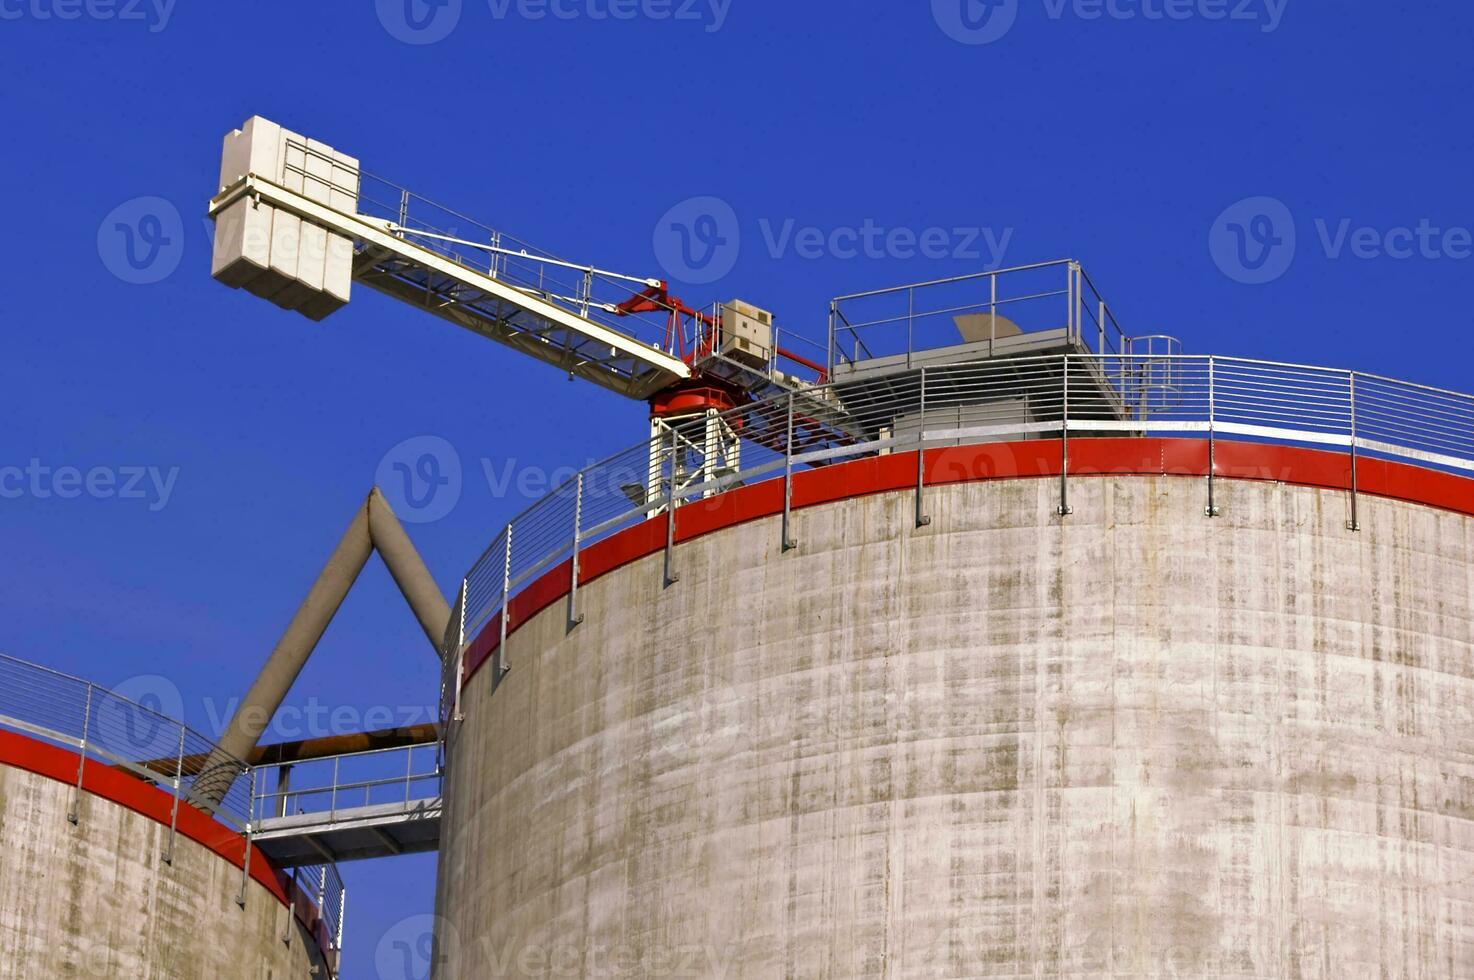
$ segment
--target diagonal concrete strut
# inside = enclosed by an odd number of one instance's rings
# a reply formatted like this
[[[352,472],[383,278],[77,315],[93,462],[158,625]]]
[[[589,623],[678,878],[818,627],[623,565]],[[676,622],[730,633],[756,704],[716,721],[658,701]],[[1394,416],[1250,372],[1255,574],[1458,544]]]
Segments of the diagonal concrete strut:
[[[197,778],[193,794],[201,804],[213,809],[223,800],[239,774],[239,760],[248,759],[373,552],[380,555],[438,657],[450,616],[450,608],[379,488],[374,487],[361,506],[239,706]]]

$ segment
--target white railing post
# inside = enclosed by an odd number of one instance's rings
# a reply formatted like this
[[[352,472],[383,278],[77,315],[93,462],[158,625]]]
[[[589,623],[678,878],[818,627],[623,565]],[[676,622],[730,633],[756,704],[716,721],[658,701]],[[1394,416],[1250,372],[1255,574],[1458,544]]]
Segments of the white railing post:
[[[499,629],[500,635],[496,658],[496,668],[493,683],[498,683],[510,668],[506,654],[506,646],[508,634],[509,598],[511,583],[512,542],[513,525],[510,521],[505,531],[504,569]]]
[[[1208,500],[1205,513],[1209,518],[1220,516],[1220,511],[1216,504],[1215,492],[1216,488],[1216,366],[1215,357],[1209,356],[1208,363]]]
[[[465,719],[462,713],[462,700],[464,665],[466,607],[469,585],[469,579],[463,579],[460,591],[460,597],[457,608],[458,612],[458,621],[456,633],[456,651],[453,661],[453,695],[451,721],[459,723]],[[448,737],[448,733],[443,730],[441,734],[442,744]]]
[[[680,573],[673,568],[673,555],[675,539],[675,527],[678,497],[678,476],[679,434],[675,424],[670,424],[670,445],[669,468],[665,511],[667,523],[663,573],[664,585],[668,587],[680,580]]]
[[[69,822],[75,825],[79,822],[80,800],[83,789],[83,783],[94,688],[90,682],[86,687],[86,696],[84,704],[84,715],[80,745],[76,783],[72,803],[67,815]]]
[[[915,288],[908,288],[907,335],[907,354],[906,365],[908,369],[913,366],[914,330]]]
[[[342,885],[340,880],[338,887],[338,900],[337,919],[334,938],[334,950],[341,952],[343,944],[344,926],[344,921],[346,917],[346,887]]]
[[[568,606],[568,625],[570,629],[584,622],[584,615],[578,611],[577,598],[580,574],[581,532],[582,506],[584,483],[584,473],[580,472],[576,477],[573,525],[570,565],[570,582]]]
[[[826,378],[832,379],[834,371],[835,362],[836,320],[838,305],[836,301],[831,301],[828,320],[828,342],[826,352]]]
[[[993,357],[995,353],[996,341],[998,293],[998,275],[995,271],[989,275],[990,289],[989,314],[990,333],[989,338],[989,358]]]
[[[168,845],[163,859],[166,864],[172,865],[177,829],[177,821],[182,785],[182,769],[185,745],[185,728],[181,723],[179,732],[178,749],[176,760],[176,771],[172,782],[173,798],[171,806],[170,833]]]
[[[242,865],[242,877],[240,893],[237,898],[237,903],[241,908],[245,908],[253,847],[254,825],[254,801],[256,797],[256,779],[257,771],[254,767],[246,766],[246,772],[249,777],[249,798],[252,802],[248,804],[244,840],[244,853]]]
[[[922,366],[919,373],[919,410],[918,421],[916,483],[915,496],[915,524],[918,529],[930,525],[931,517],[925,513],[924,506],[925,438],[927,404],[926,378],[926,367]]]
[[[1351,514],[1346,526],[1348,530],[1355,532],[1361,530],[1359,519],[1359,459],[1356,388],[1356,371],[1348,373],[1349,418],[1350,440],[1350,471],[1351,487],[1350,504]]]
[[[1063,397],[1061,427],[1061,453],[1060,502],[1056,512],[1062,517],[1071,515],[1073,511],[1068,498],[1069,432],[1070,355],[1061,355]]]
[[[793,465],[794,415],[795,394],[790,390],[787,399],[783,497],[783,506],[781,531],[782,541],[782,550],[786,552],[795,549],[799,544],[791,535],[791,524]]]

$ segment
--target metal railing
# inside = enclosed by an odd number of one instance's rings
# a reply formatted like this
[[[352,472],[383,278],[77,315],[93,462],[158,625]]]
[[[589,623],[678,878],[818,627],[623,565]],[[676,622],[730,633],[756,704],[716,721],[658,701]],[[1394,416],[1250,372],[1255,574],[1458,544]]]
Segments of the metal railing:
[[[344,924],[346,913],[346,889],[335,864],[314,865],[293,868],[290,877],[297,893],[303,896],[316,908],[324,928],[318,938],[326,942],[327,947],[324,951],[332,970],[336,974],[343,947]]]
[[[170,794],[175,799],[174,814],[176,819],[180,801],[197,807],[248,838],[250,832],[251,768],[240,760],[221,755],[213,741],[155,709],[120,696],[86,680],[8,656],[0,655],[0,725],[56,742],[79,752],[78,785],[82,776],[82,763],[89,758],[116,766]],[[231,789],[217,805],[194,791],[195,784],[219,774],[205,770],[212,757],[230,770]],[[171,860],[175,825],[171,827],[170,850],[164,857]],[[76,819],[75,803],[70,816]]]
[[[384,804],[439,800],[441,793],[440,743],[435,742],[350,752],[315,760],[260,764],[251,806],[252,819],[258,827],[269,819],[307,814],[321,815],[329,824],[345,811]]]
[[[181,803],[193,806],[240,834],[242,871],[237,903],[244,906],[251,865],[253,838],[260,823],[251,816],[258,796],[259,768],[222,754],[215,742],[162,712],[75,676],[0,653],[0,726],[64,746],[78,753],[77,773],[67,816],[74,823],[79,820],[85,763],[88,759],[118,768],[162,790],[172,798],[169,839],[161,858],[166,864],[173,861]],[[341,950],[343,911],[347,896],[335,866],[299,867],[294,874],[329,926],[335,953]],[[196,784],[220,785],[216,764],[228,767],[231,787],[219,803],[195,790]]]
[[[1138,354],[1110,308],[1078,261],[1061,259],[846,295],[831,300],[828,336],[828,372],[831,377],[838,366],[905,354],[908,367],[912,355],[972,341],[997,345],[1015,335],[1015,325],[1025,336],[1061,330],[1067,340],[1097,354]]]
[[[436,203],[386,179],[363,171],[357,201],[358,213],[391,222],[396,234],[471,270],[553,302],[582,317],[656,346],[666,347],[667,313],[619,313],[616,308],[634,293],[659,283],[659,279],[634,277],[565,260],[544,249]]]
[[[590,544],[672,508],[762,480],[784,480],[785,544],[792,473],[843,460],[925,448],[1022,439],[1160,435],[1203,439],[1212,447],[1219,437],[1309,445],[1345,451],[1354,463],[1359,456],[1392,458],[1456,472],[1474,472],[1474,396],[1359,372],[1227,357],[1171,354],[1080,354],[995,359],[890,371],[786,393],[691,424],[719,428],[736,439],[741,452],[725,451],[719,468],[703,457],[701,431],[694,428],[636,444],[585,469],[511,520],[464,575],[457,610],[458,635],[448,639],[447,652],[460,651],[500,614],[499,662],[511,597],[545,571],[568,561],[571,617],[575,618],[580,552]]]

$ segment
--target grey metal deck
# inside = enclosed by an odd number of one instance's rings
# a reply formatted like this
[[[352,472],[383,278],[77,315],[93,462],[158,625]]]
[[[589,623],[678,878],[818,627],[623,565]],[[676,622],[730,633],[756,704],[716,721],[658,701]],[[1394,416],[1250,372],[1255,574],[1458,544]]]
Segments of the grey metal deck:
[[[329,812],[302,813],[261,820],[252,838],[258,847],[279,867],[349,861],[437,850],[439,843],[442,801],[436,798],[356,807]]]

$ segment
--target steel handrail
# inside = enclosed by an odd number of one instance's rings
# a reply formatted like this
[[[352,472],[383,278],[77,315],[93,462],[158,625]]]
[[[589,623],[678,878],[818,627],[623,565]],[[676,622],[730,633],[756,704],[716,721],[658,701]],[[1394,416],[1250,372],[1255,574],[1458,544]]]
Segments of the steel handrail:
[[[860,380],[834,381],[801,390],[792,401],[785,393],[719,415],[740,440],[742,466],[703,482],[671,481],[673,471],[688,475],[700,466],[699,450],[682,441],[673,459],[668,440],[638,442],[589,466],[514,516],[462,578],[466,603],[461,649],[536,576],[567,557],[578,540],[582,546],[694,500],[763,478],[783,480],[791,467],[956,441],[965,444],[1015,435],[1169,433],[1208,440],[1224,435],[1342,448],[1354,454],[1396,458],[1431,467],[1474,473],[1474,395],[1347,369],[1207,354],[1095,353],[1043,355],[867,372]],[[896,422],[917,402],[963,413],[963,424],[928,421],[903,434],[895,431]],[[991,406],[1010,397],[1030,400],[1050,417],[1025,421],[990,417]],[[620,500],[618,474],[629,475],[632,460],[650,459],[643,500]],[[1060,377],[1093,377],[1107,398],[1093,403],[1062,389]],[[783,446],[782,437],[790,416],[812,445]],[[590,508],[591,488],[598,488],[598,508]],[[830,422],[856,433],[844,437]],[[1108,404],[1117,415],[1100,417]],[[575,530],[573,514],[584,515]]]
[[[220,751],[216,743],[180,721],[89,681],[46,666],[0,653],[0,726],[58,743],[78,752],[75,790],[68,817],[75,822],[79,818],[78,797],[84,788],[84,770],[89,759],[105,762],[152,785],[172,797],[170,833],[162,861],[172,864],[180,803],[196,807],[236,833],[242,844],[242,878],[236,901],[244,906],[255,830],[257,771],[268,766],[253,767]],[[315,903],[326,924],[332,953],[341,953],[343,912],[347,893],[334,865],[304,867],[293,873],[316,875]],[[199,758],[222,758],[241,773],[224,800],[217,803],[195,794],[192,787],[205,771],[191,771]],[[162,758],[157,748],[169,744],[171,753]],[[104,715],[115,710],[121,717],[109,720]]]

